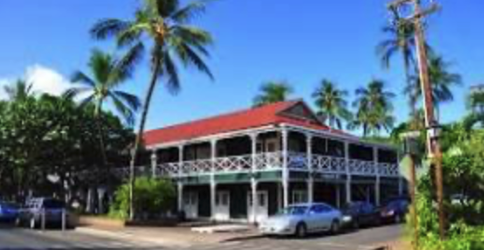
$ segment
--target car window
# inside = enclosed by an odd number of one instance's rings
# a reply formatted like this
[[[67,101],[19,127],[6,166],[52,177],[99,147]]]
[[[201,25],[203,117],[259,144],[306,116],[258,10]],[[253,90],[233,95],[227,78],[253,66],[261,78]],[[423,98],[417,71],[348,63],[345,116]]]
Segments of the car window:
[[[308,209],[308,206],[290,206],[288,207],[283,209],[281,213],[287,215],[301,215],[305,214]]]
[[[332,211],[332,208],[326,205],[320,204],[316,205],[315,205],[311,207],[311,212],[314,213],[318,214],[325,213]]]

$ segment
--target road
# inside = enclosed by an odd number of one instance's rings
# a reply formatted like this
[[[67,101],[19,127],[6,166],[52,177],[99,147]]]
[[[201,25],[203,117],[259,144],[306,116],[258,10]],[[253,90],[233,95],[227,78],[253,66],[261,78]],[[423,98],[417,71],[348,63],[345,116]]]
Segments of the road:
[[[165,246],[153,243],[120,237],[99,236],[72,231],[63,232],[52,230],[44,232],[13,228],[0,228],[0,250],[9,249],[29,249],[36,250],[53,249],[57,250],[70,249],[103,249],[114,250],[118,249],[122,250],[135,249],[162,249],[173,250],[177,249],[198,250],[306,250],[365,250],[374,249],[379,243],[393,241],[399,238],[403,231],[402,226],[385,226],[380,228],[366,229],[334,236],[322,235],[317,235],[309,237],[305,239],[281,238],[268,238],[264,237],[248,239],[236,239],[232,241],[215,244],[199,244],[187,247],[181,247]]]

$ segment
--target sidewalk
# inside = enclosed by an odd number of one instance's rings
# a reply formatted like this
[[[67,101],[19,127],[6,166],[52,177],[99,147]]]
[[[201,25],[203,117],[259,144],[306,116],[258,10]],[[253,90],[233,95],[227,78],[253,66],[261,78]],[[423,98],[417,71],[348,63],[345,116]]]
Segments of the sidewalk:
[[[185,227],[128,227],[121,229],[85,227],[79,227],[75,229],[77,232],[87,234],[104,237],[115,238],[129,239],[146,242],[167,246],[176,247],[189,247],[195,245],[215,244],[217,243],[233,241],[237,241],[249,238],[259,237],[258,233],[254,228],[246,232],[222,233],[214,233],[210,234],[206,233],[200,233],[191,231],[191,228]]]

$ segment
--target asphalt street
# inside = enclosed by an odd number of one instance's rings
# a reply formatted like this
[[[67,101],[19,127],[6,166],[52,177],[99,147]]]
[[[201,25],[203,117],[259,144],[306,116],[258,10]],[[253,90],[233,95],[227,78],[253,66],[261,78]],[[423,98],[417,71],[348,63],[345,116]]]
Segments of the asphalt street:
[[[183,248],[189,250],[291,250],[368,250],[373,249],[385,242],[397,240],[402,234],[404,226],[392,225],[369,229],[364,229],[334,236],[328,235],[315,235],[304,239],[284,238],[275,238],[259,237],[248,239],[236,239],[232,241],[214,244],[198,244]],[[57,250],[70,249],[102,249],[113,250],[117,249],[121,250],[136,249],[165,249],[169,250],[181,249],[183,247],[164,246],[148,242],[144,242],[131,238],[98,236],[72,231],[63,232],[56,230],[50,230],[43,232],[33,230],[3,227],[0,227],[0,249],[29,249],[36,250],[53,249]]]

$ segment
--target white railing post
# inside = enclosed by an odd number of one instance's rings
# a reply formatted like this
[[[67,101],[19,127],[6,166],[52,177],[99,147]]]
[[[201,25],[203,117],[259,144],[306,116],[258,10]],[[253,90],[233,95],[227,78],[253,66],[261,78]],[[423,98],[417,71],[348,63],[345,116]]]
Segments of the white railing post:
[[[157,177],[156,173],[157,165],[157,154],[156,149],[152,151],[151,158],[151,165],[152,173],[152,177],[155,178]]]
[[[216,153],[216,151],[217,141],[214,139],[210,141],[211,149],[211,162],[210,183],[210,195],[211,215],[211,220],[214,221],[215,219],[216,196],[216,190],[215,173]]]
[[[352,179],[351,175],[350,162],[349,145],[348,141],[345,141],[344,144],[345,155],[346,175],[346,185],[345,189],[346,193],[346,201],[347,203],[351,203],[352,202],[351,183]]]
[[[403,176],[401,172],[400,161],[401,163],[401,156],[399,152],[397,152],[397,160],[396,165],[397,163],[398,177],[398,190],[399,196],[402,196],[403,194]]]
[[[288,131],[284,126],[281,131],[282,137],[282,156],[283,160],[282,165],[282,174],[283,200],[283,204],[286,208],[289,204],[289,181],[288,160]]]
[[[378,158],[379,158],[378,152],[378,148],[376,146],[374,147],[373,148],[373,157],[374,169],[376,177],[375,188],[375,205],[378,206],[380,205],[380,169],[379,162]]]
[[[308,177],[308,184],[307,182],[308,188],[308,202],[311,203],[314,201],[314,181],[312,161],[312,135],[309,133],[306,134],[307,159]]]

